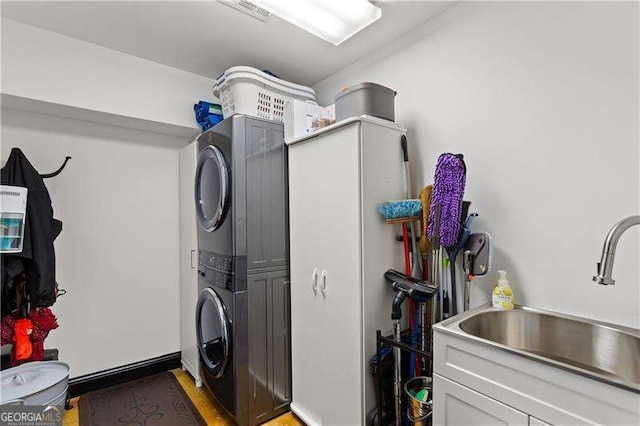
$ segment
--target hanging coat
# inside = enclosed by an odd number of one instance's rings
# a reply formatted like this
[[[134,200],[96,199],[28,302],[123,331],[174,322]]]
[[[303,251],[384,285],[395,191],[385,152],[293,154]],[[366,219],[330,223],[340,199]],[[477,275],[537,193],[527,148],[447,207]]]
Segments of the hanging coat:
[[[26,291],[29,296],[32,307],[47,307],[52,305],[56,298],[55,265],[55,255],[53,242],[62,230],[62,222],[54,219],[50,196],[41,176],[34,168],[20,149],[13,148],[5,165],[0,172],[1,184],[28,188],[25,227],[22,253],[2,254],[2,281],[3,311],[19,308],[9,306],[16,301],[13,297],[6,297],[15,293],[13,278],[22,272],[26,273]]]

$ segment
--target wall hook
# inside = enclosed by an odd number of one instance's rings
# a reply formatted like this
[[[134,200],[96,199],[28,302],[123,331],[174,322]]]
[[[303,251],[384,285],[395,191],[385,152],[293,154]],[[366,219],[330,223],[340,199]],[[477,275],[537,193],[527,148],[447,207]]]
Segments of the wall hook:
[[[64,161],[62,165],[55,171],[51,173],[47,174],[40,174],[40,177],[44,179],[54,177],[60,174],[63,170],[67,164],[67,162],[73,157],[67,156],[66,156]]]

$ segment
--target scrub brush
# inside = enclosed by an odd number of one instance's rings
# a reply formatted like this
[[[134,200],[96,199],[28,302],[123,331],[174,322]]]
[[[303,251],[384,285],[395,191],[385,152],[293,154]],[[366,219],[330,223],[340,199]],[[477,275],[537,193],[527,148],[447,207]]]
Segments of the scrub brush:
[[[422,230],[419,242],[419,250],[422,257],[424,260],[427,256],[429,251],[430,245],[427,235],[428,231],[429,215],[433,186],[428,184],[423,190],[420,195],[420,199],[422,203]]]
[[[423,209],[423,204],[420,200],[414,199],[416,200],[403,200],[389,201],[385,202],[379,207],[379,211],[387,220],[391,219],[408,218],[414,217],[422,215]]]

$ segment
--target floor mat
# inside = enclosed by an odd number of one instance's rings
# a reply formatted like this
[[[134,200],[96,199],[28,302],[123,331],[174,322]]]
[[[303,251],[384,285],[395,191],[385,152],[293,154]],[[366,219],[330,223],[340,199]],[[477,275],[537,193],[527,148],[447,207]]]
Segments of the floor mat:
[[[79,401],[79,418],[81,426],[138,425],[145,426],[185,426],[190,425],[205,426],[205,422],[172,373],[166,372],[96,391],[90,392],[82,396]]]

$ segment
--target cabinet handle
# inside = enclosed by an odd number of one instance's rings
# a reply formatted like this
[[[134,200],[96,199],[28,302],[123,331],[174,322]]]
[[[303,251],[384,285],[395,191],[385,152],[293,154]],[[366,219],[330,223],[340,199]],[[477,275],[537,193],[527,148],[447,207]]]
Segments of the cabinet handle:
[[[321,290],[322,293],[325,298],[326,298],[326,278],[327,274],[326,270],[323,270],[321,276],[322,283]]]
[[[312,274],[312,288],[315,295],[317,295],[318,291],[318,270],[319,269],[315,268]]]
[[[190,265],[192,269],[195,269],[194,256],[195,258],[195,250],[190,250]]]

